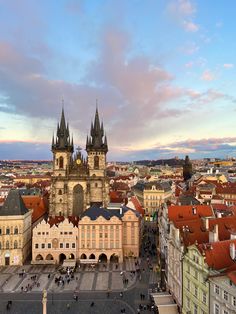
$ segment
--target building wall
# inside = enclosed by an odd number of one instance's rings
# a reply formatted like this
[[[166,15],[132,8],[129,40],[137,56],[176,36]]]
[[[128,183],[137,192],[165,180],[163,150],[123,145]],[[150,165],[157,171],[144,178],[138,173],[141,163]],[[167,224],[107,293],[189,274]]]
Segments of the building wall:
[[[0,227],[1,231],[0,240],[1,245],[0,256],[0,265],[6,265],[6,261],[5,257],[9,257],[9,265],[22,265],[29,256],[31,252],[31,218],[32,212],[30,211],[24,215],[20,216],[0,216]],[[11,230],[7,235],[7,229]]]
[[[179,230],[175,228],[173,224],[171,222],[170,227],[170,232],[168,244],[168,251],[167,255],[168,259],[167,263],[168,267],[168,273],[167,271],[168,277],[167,284],[170,291],[179,307],[180,308],[182,308],[182,263],[183,247],[181,244],[180,236],[179,234]]]
[[[33,229],[32,250],[32,263],[40,263],[44,264],[51,263],[59,263],[61,254],[64,254],[66,259],[77,259],[78,249],[78,228],[76,227],[66,219],[64,221],[58,224],[58,226],[54,225],[50,228],[50,224],[43,220]]]
[[[122,221],[117,217],[113,217],[109,220],[107,220],[101,216],[95,220],[91,220],[89,217],[85,216],[80,220],[79,225],[79,241],[78,254],[79,258],[82,258],[82,255],[85,254],[87,259],[91,258],[91,254],[95,254],[95,260],[98,261],[101,254],[105,254],[107,257],[108,262],[113,254],[119,257],[119,262],[123,262],[122,237]]]
[[[182,314],[190,314],[210,314],[209,305],[209,283],[207,279],[209,273],[207,265],[204,262],[204,258],[199,252],[195,245],[193,245],[188,247],[188,250],[183,259],[183,303]]]
[[[212,277],[209,279],[210,283],[210,313],[217,314],[217,309],[219,310],[219,314],[231,314],[236,313],[236,285],[226,276],[220,276],[218,277]]]

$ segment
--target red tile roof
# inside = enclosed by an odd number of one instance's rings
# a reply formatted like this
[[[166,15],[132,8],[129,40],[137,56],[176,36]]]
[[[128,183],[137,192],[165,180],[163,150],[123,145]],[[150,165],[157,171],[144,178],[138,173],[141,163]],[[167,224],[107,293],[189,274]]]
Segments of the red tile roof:
[[[143,217],[145,212],[140,202],[136,196],[132,196],[131,199],[132,203],[133,203],[136,210],[137,210]]]
[[[205,261],[210,268],[217,270],[227,268],[235,264],[235,262],[230,256],[230,244],[234,242],[236,246],[236,239],[232,240],[222,241],[212,243],[208,245],[202,244],[200,244],[197,246],[200,252],[204,257],[205,255]]]
[[[48,202],[47,198],[43,197],[39,195],[32,195],[28,196],[22,196],[22,198],[26,207],[29,209],[33,209],[32,218],[32,224],[45,215],[48,211]]]
[[[63,216],[53,216],[55,217],[50,216],[49,218],[48,216],[48,221],[47,221],[50,225],[51,228],[54,225],[58,226],[58,224],[59,224],[65,220],[65,217]],[[68,216],[69,223],[70,221],[74,226],[78,226],[79,218],[78,216]]]
[[[197,218],[199,219],[179,220],[174,221],[174,226],[180,230],[180,233],[183,243],[186,247],[195,243],[196,242],[200,244],[209,242],[209,231],[213,231],[215,224],[219,225],[218,226],[219,241],[230,240],[230,235],[236,231],[236,216],[227,216],[229,217],[213,218],[209,219],[209,230],[206,230],[205,225],[203,219]]]
[[[189,219],[199,219],[199,217],[205,217],[214,216],[214,214],[211,206],[205,205],[193,205],[195,206],[189,205],[175,205],[173,206],[169,206],[168,209],[168,216],[170,221],[184,220]],[[196,214],[193,213],[193,208],[197,209],[196,210]]]

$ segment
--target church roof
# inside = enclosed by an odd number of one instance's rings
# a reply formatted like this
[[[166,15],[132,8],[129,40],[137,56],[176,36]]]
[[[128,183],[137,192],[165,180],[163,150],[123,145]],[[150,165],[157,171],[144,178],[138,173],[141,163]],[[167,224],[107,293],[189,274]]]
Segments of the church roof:
[[[61,119],[60,124],[57,125],[57,130],[56,139],[54,139],[54,135],[53,134],[52,143],[52,150],[56,149],[57,150],[67,150],[73,152],[73,138],[70,138],[69,127],[68,123],[66,126],[65,116],[64,114],[64,110],[62,107]]]
[[[106,152],[108,151],[108,148],[106,134],[104,137],[104,132],[103,123],[100,123],[100,122],[98,110],[96,107],[95,119],[94,117],[94,123],[91,123],[90,136],[87,137],[86,148],[87,152],[89,150],[98,150]]]
[[[19,190],[15,189],[11,189],[9,193],[6,200],[3,205],[0,209],[0,216],[19,215],[23,215],[27,213],[28,211],[28,210],[25,205],[20,194]]]
[[[109,220],[114,216],[120,219],[121,219],[124,214],[128,211],[130,210],[134,212],[137,215],[139,215],[139,213],[132,209],[125,206],[122,206],[121,209],[123,210],[117,209],[110,209],[104,208],[94,205],[93,205],[84,212],[83,213],[80,218],[81,219],[86,216],[90,218],[91,220],[95,220],[100,216],[101,216],[107,220]]]

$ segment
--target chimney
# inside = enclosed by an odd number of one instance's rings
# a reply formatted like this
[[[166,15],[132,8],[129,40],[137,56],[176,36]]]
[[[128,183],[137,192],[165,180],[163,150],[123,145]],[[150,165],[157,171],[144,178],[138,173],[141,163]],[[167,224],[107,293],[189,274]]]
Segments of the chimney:
[[[230,231],[230,238],[231,240],[235,240],[236,238],[236,232],[234,231]]]
[[[192,214],[195,215],[197,214],[197,210],[196,207],[192,207]]]
[[[232,260],[235,260],[236,256],[235,245],[235,243],[231,243],[230,246],[230,256]]]
[[[122,211],[122,207],[120,207],[120,215],[122,215],[123,209]]]
[[[209,229],[209,218],[206,217],[205,220],[205,227],[208,232]]]
[[[219,235],[218,228],[218,224],[216,224],[213,229],[213,231],[210,231],[209,234],[209,242],[211,243],[220,241],[219,240]]]

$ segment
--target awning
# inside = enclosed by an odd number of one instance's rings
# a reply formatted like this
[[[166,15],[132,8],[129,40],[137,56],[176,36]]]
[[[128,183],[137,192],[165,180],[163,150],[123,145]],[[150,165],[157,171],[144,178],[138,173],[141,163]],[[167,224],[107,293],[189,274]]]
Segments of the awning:
[[[158,307],[159,314],[178,314],[178,310],[177,305],[174,301],[173,297],[170,294],[166,293],[152,293],[151,296],[152,296],[156,306]]]
[[[61,266],[66,267],[75,267],[76,265],[76,260],[74,259],[66,259],[63,261],[63,265]]]
[[[82,264],[97,264],[98,262],[98,260],[94,259],[81,259],[78,261]]]

